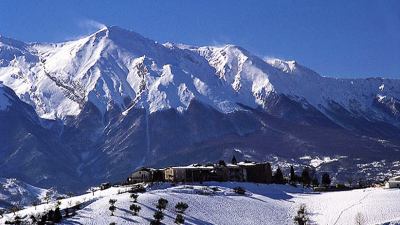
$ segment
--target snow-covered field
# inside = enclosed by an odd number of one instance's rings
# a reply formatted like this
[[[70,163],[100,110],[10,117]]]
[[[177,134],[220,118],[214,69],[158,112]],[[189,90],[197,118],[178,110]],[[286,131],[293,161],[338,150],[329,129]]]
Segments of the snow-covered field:
[[[300,204],[306,204],[311,222],[310,224],[338,224],[346,225],[355,224],[355,218],[357,214],[362,215],[363,224],[400,224],[395,221],[400,221],[400,189],[392,189],[372,188],[349,191],[322,193],[315,193],[305,189],[284,185],[273,185],[242,183],[219,183],[213,182],[202,185],[183,185],[172,187],[167,185],[159,186],[154,186],[147,192],[139,195],[138,202],[142,209],[138,216],[133,216],[129,208],[132,203],[128,193],[122,193],[130,189],[126,187],[115,187],[105,190],[61,200],[61,208],[70,206],[78,202],[87,203],[75,216],[64,220],[62,224],[103,224],[107,225],[114,221],[118,224],[149,224],[155,210],[155,205],[158,199],[162,197],[169,201],[165,214],[164,224],[174,224],[176,213],[174,207],[176,203],[182,201],[190,205],[185,214],[186,224],[230,224],[293,224],[293,218]],[[19,212],[18,215],[22,216],[40,212],[55,206],[52,204],[39,205],[35,211],[32,207]],[[117,199],[116,205],[117,209],[114,216],[110,216],[109,199]],[[234,193],[232,187],[243,186],[247,191],[244,196]],[[12,214],[7,214],[0,222],[4,222],[6,218],[12,218]],[[213,190],[212,186],[218,188]]]

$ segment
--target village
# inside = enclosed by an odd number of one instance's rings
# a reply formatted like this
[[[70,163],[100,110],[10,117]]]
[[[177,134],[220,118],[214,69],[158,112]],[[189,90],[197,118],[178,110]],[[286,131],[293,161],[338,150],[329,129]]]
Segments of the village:
[[[267,162],[251,162],[253,161],[238,162],[233,155],[231,162],[227,163],[222,160],[215,164],[209,163],[204,165],[200,164],[194,164],[183,166],[172,166],[164,168],[152,168],[142,167],[132,173],[127,179],[126,184],[162,182],[179,183],[199,183],[211,181],[222,182],[239,182],[262,183],[266,184],[275,183],[282,184],[287,183],[292,185],[301,184],[308,187],[313,187],[314,191],[326,191],[345,190],[370,187],[400,188],[400,176],[393,177],[382,182],[378,182],[346,184],[340,184],[331,185],[331,179],[328,173],[321,173],[321,180],[316,176],[316,172],[309,167],[305,167],[300,175],[296,175],[292,166],[289,175],[285,177],[280,168],[273,172],[271,164]]]
[[[204,165],[198,164],[194,164],[186,166],[174,166],[161,169],[147,168],[141,168],[130,175],[127,180],[128,183],[167,182],[177,183],[181,182],[185,183],[190,182],[198,182],[215,181],[224,182],[229,181],[263,183],[272,183],[273,179],[272,169],[270,163],[264,162],[259,163],[253,162],[237,162],[234,156],[232,162],[228,164],[223,161],[220,161],[215,164],[208,164]]]

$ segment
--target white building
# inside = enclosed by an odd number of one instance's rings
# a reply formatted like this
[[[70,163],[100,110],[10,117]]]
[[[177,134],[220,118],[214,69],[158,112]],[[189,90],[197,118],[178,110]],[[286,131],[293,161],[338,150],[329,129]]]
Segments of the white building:
[[[400,176],[396,176],[396,177],[391,178],[385,183],[385,187],[388,188],[400,188]]]

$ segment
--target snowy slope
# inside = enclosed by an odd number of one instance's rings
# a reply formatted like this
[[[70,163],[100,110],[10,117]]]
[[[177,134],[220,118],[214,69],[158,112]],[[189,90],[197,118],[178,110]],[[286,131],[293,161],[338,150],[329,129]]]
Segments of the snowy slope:
[[[9,179],[0,178],[0,208],[8,208],[12,205],[17,205],[22,206],[31,205],[35,201],[41,201],[49,190],[47,189],[38,188],[15,179],[7,178]],[[57,192],[51,191],[50,192],[53,199],[57,196]]]
[[[86,206],[73,217],[63,221],[63,224],[108,224],[113,221],[119,224],[148,224],[155,210],[155,204],[160,197],[165,198],[169,201],[164,222],[166,224],[172,224],[176,215],[173,205],[182,200],[190,206],[185,214],[186,224],[272,224],[293,224],[293,218],[300,204],[306,204],[311,224],[341,224],[345,225],[354,224],[356,214],[360,213],[367,224],[381,224],[391,221],[396,221],[400,217],[399,204],[397,200],[400,195],[400,191],[396,189],[391,190],[378,188],[363,189],[351,191],[320,193],[313,193],[303,189],[280,185],[269,185],[245,183],[209,183],[205,186],[190,185],[171,187],[166,184],[139,195],[138,202],[142,209],[138,216],[133,216],[129,210],[132,201],[129,197],[129,193],[123,193],[130,189],[126,187],[113,188],[67,199],[61,200],[61,208],[71,206],[78,202],[82,203],[87,202]],[[17,213],[21,216],[40,213],[51,208],[53,204],[37,206],[37,209],[29,208]],[[110,216],[108,199],[117,199],[115,216]],[[245,196],[235,194],[231,189],[237,186],[243,186],[247,191]],[[5,219],[12,218],[12,214],[8,214]],[[211,187],[216,187],[218,191],[213,191]]]
[[[172,108],[182,111],[187,108],[192,99],[196,99],[226,113],[241,108],[235,103],[240,103],[251,107],[264,106],[270,94],[282,94],[311,105],[324,112],[332,100],[357,115],[367,115],[372,118],[384,119],[388,117],[378,110],[370,109],[374,99],[381,101],[385,99],[396,101],[400,98],[400,81],[379,78],[365,79],[339,79],[322,77],[313,71],[294,62],[275,59],[263,60],[239,47],[231,45],[220,47],[195,47],[168,43],[161,45],[136,33],[116,27],[106,27],[93,34],[78,40],[54,44],[26,44],[10,39],[0,38],[1,55],[0,80],[15,90],[22,100],[33,105],[40,116],[44,118],[64,118],[70,115],[78,115],[87,101],[94,103],[103,113],[115,104],[124,111],[133,108],[145,108],[149,113]],[[398,114],[395,107],[393,113]]]

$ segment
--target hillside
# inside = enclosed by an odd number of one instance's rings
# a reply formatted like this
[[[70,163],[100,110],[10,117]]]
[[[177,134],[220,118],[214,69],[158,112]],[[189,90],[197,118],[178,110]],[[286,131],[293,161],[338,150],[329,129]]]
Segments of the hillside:
[[[392,220],[394,225],[400,217],[400,213],[397,209],[400,193],[399,189],[391,189],[373,188],[339,192],[317,193],[311,192],[306,189],[292,187],[285,185],[272,185],[244,183],[208,183],[204,185],[187,185],[172,187],[167,185],[153,187],[145,193],[139,195],[138,202],[142,209],[137,217],[128,210],[133,201],[129,197],[130,193],[122,193],[130,189],[126,187],[114,187],[106,190],[66,199],[61,200],[61,209],[79,201],[85,206],[73,217],[63,220],[62,224],[103,224],[107,225],[112,222],[119,224],[148,224],[152,218],[157,200],[162,197],[169,201],[164,222],[166,224],[172,224],[176,215],[174,207],[178,201],[185,201],[189,206],[185,214],[186,224],[220,224],[293,224],[292,220],[300,204],[306,204],[311,224],[341,224],[346,225],[355,224],[356,213],[360,213],[366,224],[387,224]],[[45,205],[38,206],[36,211],[31,207],[17,213],[21,216],[39,213],[45,209],[50,209],[55,204]],[[109,199],[116,199],[117,209],[114,216],[110,216],[109,205]],[[234,193],[232,189],[237,186],[243,186],[248,192],[243,196]],[[4,219],[12,217],[9,213]]]

